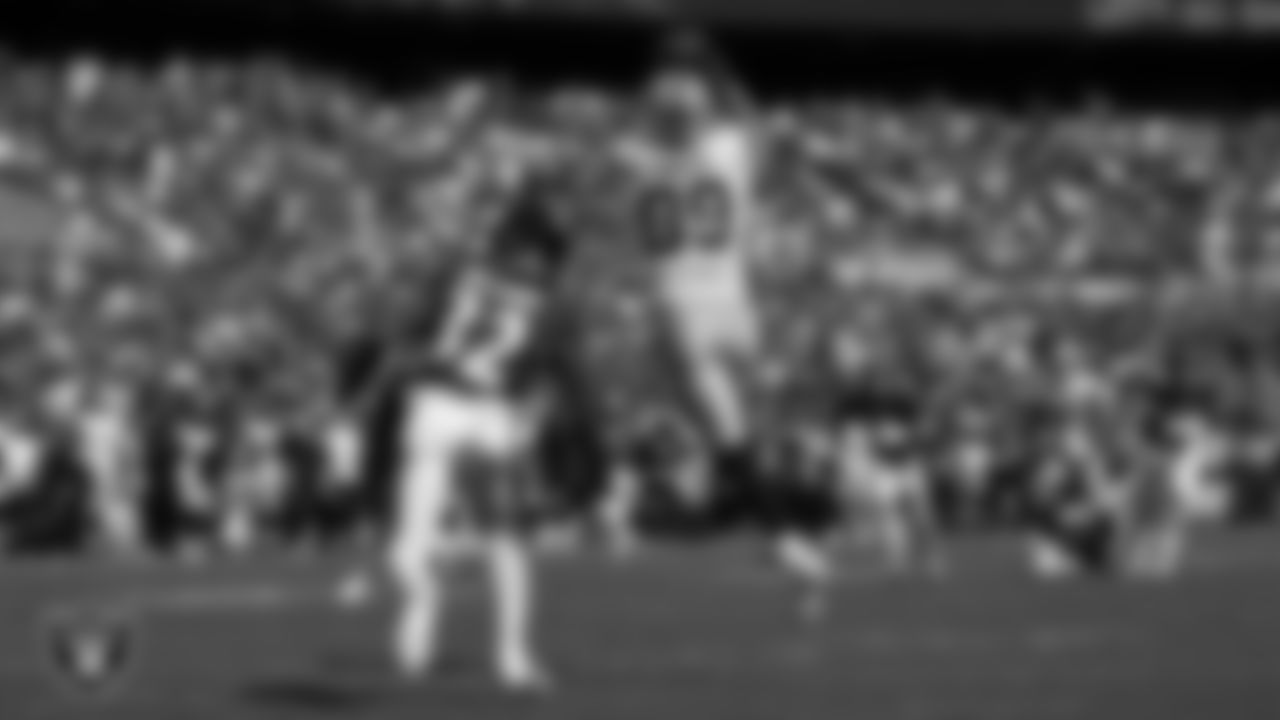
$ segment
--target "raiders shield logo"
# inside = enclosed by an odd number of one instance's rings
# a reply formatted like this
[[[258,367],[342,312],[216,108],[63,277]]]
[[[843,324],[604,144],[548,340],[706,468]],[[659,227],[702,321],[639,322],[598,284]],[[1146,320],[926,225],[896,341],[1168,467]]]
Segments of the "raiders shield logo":
[[[133,636],[126,618],[118,615],[103,614],[63,617],[51,621],[47,628],[50,662],[59,679],[68,682],[77,690],[100,693],[117,688],[134,655]]]

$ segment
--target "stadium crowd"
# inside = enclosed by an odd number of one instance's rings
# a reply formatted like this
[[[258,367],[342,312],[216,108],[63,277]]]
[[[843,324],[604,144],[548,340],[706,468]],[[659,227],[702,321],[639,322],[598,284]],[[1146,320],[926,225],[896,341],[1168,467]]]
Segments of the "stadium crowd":
[[[122,550],[219,540],[249,546],[259,532],[321,539],[363,531],[369,478],[381,472],[379,366],[421,341],[441,265],[476,242],[515,199],[521,165],[555,167],[556,218],[581,249],[575,264],[585,366],[615,448],[669,392],[631,288],[654,231],[644,213],[642,176],[628,164],[626,148],[662,134],[662,92],[627,96],[574,88],[532,95],[484,79],[391,99],[328,76],[272,62],[220,66],[182,61],[147,70],[95,60],[52,64],[12,60],[1,63],[0,132],[0,536],[14,549],[95,536]],[[1278,340],[1268,320],[1280,217],[1280,125],[1268,118],[1165,117],[1099,109],[1011,111],[944,102],[831,101],[752,108],[749,120],[772,138],[764,182],[761,283],[766,289],[777,393],[767,412],[774,419],[887,418],[908,432],[893,437],[924,465],[942,517],[955,524],[1015,521],[1046,445],[1043,430],[1066,414],[1089,428],[1097,451],[1122,476],[1201,423],[1228,448],[1233,508],[1241,514],[1266,512],[1280,462]],[[96,472],[122,458],[134,472]]]

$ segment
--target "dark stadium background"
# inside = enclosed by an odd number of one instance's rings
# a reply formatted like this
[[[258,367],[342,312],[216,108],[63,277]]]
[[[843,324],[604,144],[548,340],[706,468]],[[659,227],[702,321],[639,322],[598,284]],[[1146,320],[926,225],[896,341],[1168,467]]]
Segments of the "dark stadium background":
[[[175,53],[217,56],[270,55],[326,66],[391,91],[413,89],[460,71],[486,70],[536,84],[574,80],[630,85],[650,69],[655,40],[675,29],[696,27],[708,33],[760,95],[767,97],[804,95],[827,90],[855,91],[864,95],[935,98],[953,96],[1029,107],[1106,99],[1124,104],[1245,109],[1275,102],[1275,83],[1263,70],[1280,58],[1280,23],[1267,19],[1280,14],[1276,0],[994,0],[45,0],[0,5],[0,41],[21,53],[57,56],[95,50],[145,63]],[[1103,1],[1141,12],[1103,17]]]

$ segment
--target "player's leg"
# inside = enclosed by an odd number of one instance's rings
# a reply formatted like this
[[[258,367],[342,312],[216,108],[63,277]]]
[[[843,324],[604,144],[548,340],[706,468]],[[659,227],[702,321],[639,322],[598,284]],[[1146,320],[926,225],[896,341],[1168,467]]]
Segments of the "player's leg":
[[[764,501],[771,506],[766,512],[771,516],[769,528],[773,541],[776,557],[782,569],[806,588],[819,591],[830,585],[834,578],[834,571],[827,545],[828,512],[824,505],[826,500],[818,495],[816,490],[806,487],[789,487],[779,484]]]
[[[719,447],[728,450],[738,450],[747,444],[750,433],[750,417],[746,404],[745,393],[726,350],[709,347],[690,345],[686,351],[686,370],[697,407],[703,415],[713,442]]]
[[[462,500],[476,529],[481,559],[488,570],[493,612],[493,657],[495,673],[502,684],[510,689],[527,690],[542,688],[548,682],[534,651],[534,617],[536,586],[530,535],[528,531],[529,477],[523,464],[530,458],[526,451],[531,445],[531,419],[504,399],[470,406],[467,419],[467,447],[485,461],[471,468],[481,472],[465,477]]]
[[[871,526],[875,535],[874,540],[884,563],[893,572],[905,572],[911,569],[915,556],[916,546],[909,484],[912,480],[908,469],[897,463],[876,459],[866,467],[866,481],[868,485],[869,507],[872,517]]]
[[[536,589],[536,581],[532,558],[526,539],[514,530],[502,529],[490,533],[486,541],[487,563],[494,596],[494,656],[497,675],[504,685],[517,689],[530,689],[544,686],[548,681],[534,650],[534,620]]]
[[[763,480],[748,447],[752,430],[752,420],[744,376],[752,371],[759,356],[757,344],[750,333],[745,332],[738,338],[704,342],[685,340],[686,371],[698,406],[702,412],[717,450],[720,480],[733,483],[753,483],[758,491]],[[831,565],[823,544],[794,521],[792,504],[782,498],[763,498],[765,503],[778,502],[784,505],[773,509],[766,508],[766,525],[771,535],[776,557],[784,571],[799,580],[804,587],[817,591],[807,594],[815,597],[830,584],[832,574]]]
[[[410,420],[414,425],[400,482],[396,519],[388,558],[390,575],[398,596],[398,608],[393,630],[393,653],[402,672],[413,676],[426,671],[434,659],[442,610],[447,553],[445,528],[453,479],[455,451],[454,445],[456,418],[451,416],[449,404],[424,401],[415,406]]]
[[[934,498],[922,469],[916,468],[911,471],[906,493],[904,515],[910,530],[913,563],[928,574],[936,576],[946,572],[946,559],[941,530],[936,514]]]
[[[784,452],[766,467],[755,466],[750,482],[755,485],[756,503],[764,514],[765,525],[771,541],[776,561],[785,574],[800,587],[802,598],[802,613],[806,618],[815,619],[823,615],[835,577],[834,567],[830,557],[827,539],[836,517],[827,487],[819,482],[819,478],[807,475],[798,458]]]
[[[618,460],[610,470],[606,490],[596,510],[596,520],[603,533],[606,548],[616,557],[623,558],[632,556],[641,545],[636,524],[642,492],[642,482],[637,469],[627,460]]]
[[[1167,472],[1156,471],[1145,477],[1137,477],[1126,497],[1122,510],[1124,551],[1124,568],[1130,576],[1145,579],[1167,578],[1175,569],[1183,551],[1184,536],[1188,529],[1180,509],[1173,479]]]
[[[889,470],[871,456],[860,453],[856,459],[845,459],[838,476],[839,497],[847,512],[846,538],[853,547],[870,551],[886,565],[894,567],[903,562],[909,534],[893,498]]]
[[[1186,551],[1187,537],[1191,530],[1191,523],[1175,508],[1167,508],[1161,516],[1144,518],[1136,522],[1131,521],[1127,539],[1127,570],[1134,576],[1146,579],[1164,579],[1176,574],[1180,567]]]
[[[435,658],[443,599],[444,562],[435,542],[419,530],[400,533],[395,539],[389,558],[390,576],[396,591],[397,609],[392,633],[393,653],[399,669],[406,675],[415,676],[427,671]]]
[[[1027,535],[1026,542],[1029,564],[1035,576],[1047,580],[1061,580],[1075,577],[1080,569],[1073,555],[1056,535],[1036,529]]]
[[[777,508],[765,510],[771,519],[766,523],[773,540],[776,556],[784,570],[798,579],[807,587],[821,587],[828,584],[831,574],[830,564],[823,546],[793,522],[793,496],[787,489],[766,481],[760,474],[748,445],[751,432],[751,416],[747,401],[747,394],[738,371],[738,367],[748,367],[754,354],[749,346],[734,350],[724,348],[714,349],[708,348],[692,354],[689,366],[694,389],[718,450],[720,480],[733,483],[751,483],[757,485],[756,491],[763,490],[762,483],[775,485],[765,491],[782,489],[784,497],[761,498],[764,503],[782,503]]]
[[[896,571],[910,571],[921,570],[936,572],[942,569],[941,546],[937,535],[931,502],[923,469],[907,465],[882,468],[884,475],[879,502],[882,548],[889,566]]]
[[[140,524],[137,509],[138,503],[128,476],[128,469],[122,459],[123,450],[113,447],[103,448],[92,448],[85,454],[84,463],[91,479],[97,531],[107,550],[119,559],[134,559],[143,551]]]
[[[792,527],[777,534],[774,540],[779,565],[789,577],[796,581],[801,593],[801,615],[808,620],[817,620],[825,615],[829,602],[829,597],[835,583],[836,576],[827,547],[820,536]]]
[[[888,568],[895,572],[905,572],[910,566],[912,541],[911,534],[901,507],[896,500],[889,498],[881,498],[876,511],[879,544],[883,559]]]

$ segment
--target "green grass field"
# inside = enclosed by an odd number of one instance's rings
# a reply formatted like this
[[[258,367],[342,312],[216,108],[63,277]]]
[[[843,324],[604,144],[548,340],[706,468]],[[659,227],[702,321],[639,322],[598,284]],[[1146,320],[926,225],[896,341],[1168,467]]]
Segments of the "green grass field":
[[[133,620],[134,661],[117,688],[102,698],[75,691],[52,670],[41,618],[75,597],[87,604],[108,597],[161,598],[254,584],[317,589],[351,561],[259,559],[197,570],[173,567],[109,568],[88,562],[0,564],[0,719],[236,720],[341,717],[393,720],[420,718],[636,720],[678,719],[1071,720],[1264,720],[1280,716],[1280,533],[1256,532],[1217,536],[1200,545],[1187,576],[1166,586],[1088,582],[1053,587],[1027,579],[1007,541],[958,542],[951,575],[943,580],[893,579],[854,565],[825,624],[808,626],[799,620],[795,594],[756,551],[739,546],[681,552],[665,550],[624,565],[588,556],[548,561],[543,612],[544,647],[561,683],[555,694],[538,698],[505,697],[489,681],[485,600],[476,578],[462,578],[449,627],[448,649],[438,677],[411,686],[393,677],[385,656],[386,604],[343,612],[321,600],[273,608],[186,607],[140,615]]]

